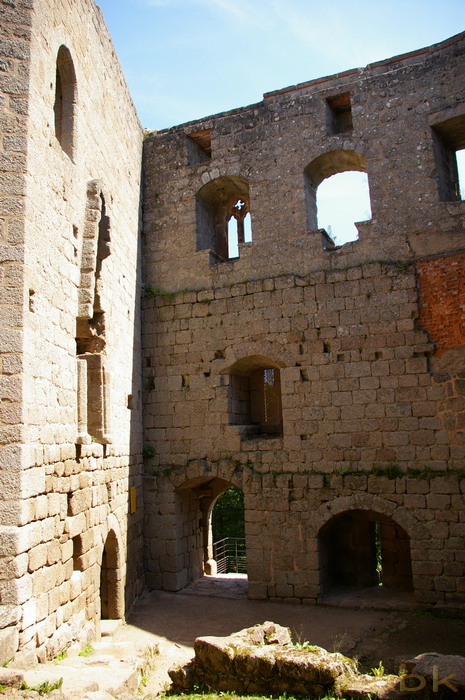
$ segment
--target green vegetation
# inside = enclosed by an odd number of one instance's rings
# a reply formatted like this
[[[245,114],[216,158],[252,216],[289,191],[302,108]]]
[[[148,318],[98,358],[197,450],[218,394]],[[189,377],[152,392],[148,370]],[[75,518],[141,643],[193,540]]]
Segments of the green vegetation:
[[[321,649],[322,648],[317,645],[312,645],[309,641],[306,641],[302,642],[297,642],[293,645],[295,649],[303,649],[309,651],[317,651]]]
[[[404,473],[398,465],[394,463],[391,463],[384,467],[378,465],[374,465],[372,473],[377,476],[385,476],[390,479],[394,479],[404,475]]]
[[[242,490],[236,487],[231,487],[222,494],[218,499],[213,509],[212,516],[212,527],[213,541],[215,542],[226,537],[242,538],[245,537],[244,519],[244,496]]]
[[[176,295],[176,292],[167,292],[159,289],[159,288],[148,286],[144,288],[144,295],[146,298],[155,297],[162,297],[169,301],[173,301]]]
[[[49,681],[45,681],[41,684],[36,686],[29,686],[25,683],[21,684],[20,690],[25,690],[37,692],[40,695],[44,695],[53,692],[53,691],[61,688],[63,683],[63,678],[61,678],[54,683],[50,683]]]
[[[156,660],[159,654],[159,649],[157,645],[153,645],[146,648],[144,652],[143,660],[141,664],[138,669],[140,675],[139,686],[140,689],[144,688],[147,684],[149,680],[150,676],[154,670],[156,665]]]
[[[330,473],[322,472],[312,469],[301,470],[298,474],[303,474],[322,477],[324,486],[329,487],[332,477],[338,475],[344,477],[356,477],[385,476],[390,479],[402,478],[423,479],[432,479],[456,476],[462,479],[465,478],[465,469],[437,470],[432,470],[428,465],[424,465],[423,469],[408,468],[404,470],[396,463],[374,464],[372,470],[355,469],[351,461],[346,467],[342,467]],[[250,459],[246,461],[232,460],[230,453],[223,453],[219,459],[208,460],[211,465],[229,461],[234,467],[235,473],[246,470],[262,479],[265,475],[286,476],[292,478],[296,472],[286,470],[278,471],[263,472],[255,468],[254,464]],[[172,463],[169,468],[170,472],[177,469],[187,469],[191,463],[198,460],[192,459],[185,462],[176,464]],[[197,370],[204,370],[198,366]],[[224,535],[228,536],[241,536],[239,535]]]
[[[146,460],[152,458],[155,454],[155,448],[150,444],[144,444],[143,446],[142,457],[143,455],[143,460]]]
[[[94,649],[91,644],[88,644],[80,650],[78,654],[78,656],[85,657],[90,656],[94,651]]]
[[[385,670],[382,662],[380,659],[378,666],[375,667],[371,669],[372,675],[376,677],[381,677],[385,675]]]
[[[168,476],[179,467],[175,466],[177,465],[168,465],[161,470],[161,472],[164,476]]]

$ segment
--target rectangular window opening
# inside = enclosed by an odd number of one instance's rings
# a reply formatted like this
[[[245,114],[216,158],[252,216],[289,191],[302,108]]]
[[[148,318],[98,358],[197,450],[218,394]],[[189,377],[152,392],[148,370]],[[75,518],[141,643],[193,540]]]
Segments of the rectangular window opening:
[[[336,134],[346,132],[352,130],[353,128],[350,93],[347,92],[333,97],[327,98],[326,102],[327,112],[327,126],[328,134]]]
[[[81,534],[72,538],[73,548],[73,571],[82,571],[82,562],[81,558],[83,553],[82,539]]]
[[[443,121],[431,124],[432,128],[433,144],[436,166],[440,201],[465,201],[465,113],[453,116]]]
[[[203,129],[187,134],[187,150],[188,164],[191,165],[203,162],[212,158],[211,134],[211,129]]]

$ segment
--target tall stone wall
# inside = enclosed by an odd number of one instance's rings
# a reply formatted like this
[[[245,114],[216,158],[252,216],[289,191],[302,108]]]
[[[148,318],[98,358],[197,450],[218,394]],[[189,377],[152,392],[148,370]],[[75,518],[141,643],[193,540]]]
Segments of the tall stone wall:
[[[22,380],[24,253],[26,151],[27,117],[27,98],[29,83],[30,39],[32,18],[31,3],[25,1],[16,3],[2,2],[0,6],[1,60],[1,101],[0,106],[2,158],[2,193],[0,202],[1,218],[1,253],[0,272],[2,341],[1,345],[0,464],[0,538],[2,550],[0,580],[4,581],[14,579],[18,572],[15,543],[11,541],[11,529],[20,522],[20,471],[23,435]],[[11,658],[18,646],[18,633],[15,627],[20,612],[12,600],[2,600],[0,639],[1,654]]]
[[[5,133],[4,143],[25,173],[22,186],[23,209],[11,212],[25,215],[24,277],[4,277],[12,299],[16,293],[24,330],[22,345],[16,349],[22,364],[22,435],[14,436],[4,465],[8,482],[17,474],[14,512],[2,510],[2,580],[0,584],[3,635],[10,641],[1,649],[4,661],[19,647],[26,656],[52,657],[76,638],[85,641],[98,633],[100,617],[120,617],[143,587],[142,538],[141,444],[139,207],[142,132],[101,14],[92,0],[33,1],[3,3],[11,39],[7,53],[17,60],[8,86],[10,107],[21,111],[15,123],[24,123],[21,134]],[[20,88],[22,58],[30,84]],[[14,407],[9,397],[4,398],[3,409]],[[3,373],[12,372],[4,362]]]
[[[375,546],[375,530],[380,531],[384,584],[403,595],[406,589],[420,604],[450,604],[463,600],[464,486],[463,397],[464,345],[456,320],[463,316],[464,201],[458,198],[448,158],[465,145],[465,108],[462,92],[464,34],[441,44],[357,70],[267,94],[259,104],[176,127],[147,138],[144,153],[145,301],[143,358],[145,440],[155,453],[146,463],[147,577],[150,586],[177,591],[208,568],[212,549],[205,529],[221,483],[244,489],[249,596],[317,602],[335,582],[360,586],[375,574],[366,568],[375,551],[362,556],[361,550]],[[316,224],[316,188],[325,177],[348,169],[368,172],[373,219],[358,225],[359,240],[338,247]],[[280,388],[282,425],[254,421],[256,372],[273,372],[261,379]],[[239,257],[225,255],[226,221],[243,207],[251,212],[252,242],[239,242]],[[354,556],[331,554],[344,548]]]

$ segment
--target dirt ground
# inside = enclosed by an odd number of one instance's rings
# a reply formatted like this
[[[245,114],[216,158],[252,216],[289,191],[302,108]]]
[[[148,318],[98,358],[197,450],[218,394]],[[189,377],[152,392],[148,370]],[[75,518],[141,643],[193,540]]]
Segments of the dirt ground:
[[[465,618],[435,615],[419,610],[408,598],[400,602],[404,609],[392,609],[400,601],[388,595],[378,599],[368,592],[360,592],[352,598],[335,594],[328,605],[310,606],[264,601],[254,601],[246,599],[246,581],[217,581],[208,577],[177,593],[158,591],[144,594],[128,618],[128,624],[120,630],[121,639],[138,639],[139,643],[158,644],[161,653],[158,669],[150,685],[151,693],[157,692],[169,679],[166,672],[168,667],[193,657],[193,644],[196,637],[206,635],[225,636],[249,626],[269,620],[291,628],[295,641],[309,641],[332,651],[339,651],[359,660],[361,668],[368,671],[382,662],[386,672],[398,673],[401,663],[421,653],[432,651],[445,654],[465,655]]]
[[[128,616],[127,623],[121,625],[110,638],[105,638],[96,654],[105,660],[112,656],[121,656],[121,664],[127,663],[129,657],[142,658],[144,648],[157,646],[159,652],[156,657],[155,667],[139,690],[117,695],[123,700],[135,698],[150,700],[169,685],[168,669],[188,661],[193,655],[195,637],[207,635],[225,636],[242,629],[268,620],[290,627],[295,641],[308,641],[331,651],[339,651],[359,661],[362,670],[368,671],[382,662],[386,672],[398,673],[401,663],[421,653],[433,651],[444,654],[465,655],[465,616],[441,616],[419,610],[409,598],[392,597],[387,591],[372,589],[349,595],[336,591],[325,605],[311,606],[247,600],[247,579],[230,577],[206,577],[177,593],[158,591],[144,593]],[[112,694],[71,692],[72,678],[66,679],[66,668],[61,665],[69,661],[51,663],[45,671],[64,676],[63,690],[51,695],[59,700],[90,698],[97,700],[111,699]],[[100,690],[105,687],[106,676],[115,673],[103,664],[99,669]],[[0,698],[38,697],[37,693],[17,693],[0,694]],[[95,666],[101,662],[90,657],[88,663]]]

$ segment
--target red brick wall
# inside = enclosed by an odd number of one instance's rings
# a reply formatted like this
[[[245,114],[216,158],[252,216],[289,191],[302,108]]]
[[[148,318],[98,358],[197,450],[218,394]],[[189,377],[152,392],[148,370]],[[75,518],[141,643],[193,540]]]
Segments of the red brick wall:
[[[445,350],[465,346],[465,253],[460,253],[443,257],[417,262],[420,297],[420,324],[429,333],[431,338],[437,344],[437,355],[442,355]]]

